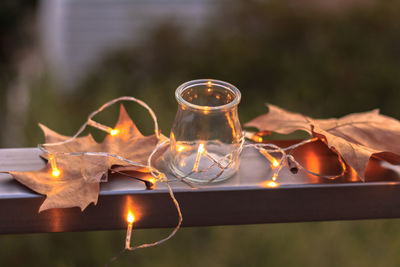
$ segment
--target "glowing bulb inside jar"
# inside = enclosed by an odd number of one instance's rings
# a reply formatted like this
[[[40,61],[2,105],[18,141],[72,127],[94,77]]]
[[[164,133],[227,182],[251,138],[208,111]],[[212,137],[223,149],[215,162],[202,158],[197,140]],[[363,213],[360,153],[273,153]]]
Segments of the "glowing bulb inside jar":
[[[192,171],[194,172],[198,172],[199,165],[200,163],[201,157],[205,150],[204,145],[203,143],[200,143],[198,149],[194,165]]]

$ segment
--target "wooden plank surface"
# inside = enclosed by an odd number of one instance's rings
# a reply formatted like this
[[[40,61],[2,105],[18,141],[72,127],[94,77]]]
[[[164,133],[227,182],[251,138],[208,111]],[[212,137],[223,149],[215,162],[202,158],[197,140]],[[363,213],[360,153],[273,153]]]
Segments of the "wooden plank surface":
[[[273,188],[267,187],[267,181],[271,178],[272,172],[265,159],[252,149],[248,149],[243,152],[239,172],[228,181],[215,185],[192,188],[182,182],[176,181],[172,183],[177,198],[181,206],[184,219],[183,226],[203,226],[287,222],[366,219],[375,218],[400,218],[400,182],[398,173],[381,167],[381,163],[375,159],[371,161],[367,170],[367,182],[361,182],[353,172],[347,172],[345,176],[333,181],[327,180],[300,172],[293,174],[285,167],[278,178],[279,186]],[[177,214],[164,184],[157,184],[156,190],[146,190],[143,183],[129,178],[116,175],[109,177],[109,182],[101,184],[99,200],[96,206],[92,204],[83,212],[78,208],[48,210],[38,214],[38,210],[44,198],[15,181],[10,175],[3,173],[0,177],[0,233],[29,233],[120,229],[126,228],[125,216],[128,209],[132,209],[137,217],[135,228],[174,227],[177,222]],[[0,149],[0,171],[41,169],[45,163],[39,156],[39,151],[33,147],[23,149]],[[338,164],[335,156],[320,143],[308,145],[294,154],[308,168],[326,173],[338,172]],[[170,174],[169,179],[175,179]]]

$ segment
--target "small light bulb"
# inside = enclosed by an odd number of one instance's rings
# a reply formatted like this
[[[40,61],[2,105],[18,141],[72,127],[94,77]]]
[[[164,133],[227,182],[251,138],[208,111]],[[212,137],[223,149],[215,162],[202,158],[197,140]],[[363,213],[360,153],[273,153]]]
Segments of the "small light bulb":
[[[259,150],[264,157],[266,157],[266,158],[270,163],[272,168],[274,168],[278,167],[280,163],[279,162],[277,159],[270,154],[269,155],[268,151],[262,148]]]
[[[209,80],[207,83],[207,86],[211,86],[212,84],[211,80],[210,82]]]
[[[200,143],[198,149],[198,153],[203,153],[204,151],[204,144],[202,143]]]
[[[52,174],[54,177],[58,177],[60,174],[61,173],[59,169],[55,168],[52,170]]]
[[[57,167],[55,158],[54,154],[50,153],[49,156],[49,160],[52,170],[52,176],[57,177],[59,176],[61,172],[60,171]]]
[[[279,166],[279,162],[274,158],[272,162],[273,167],[278,167]]]
[[[133,223],[135,219],[133,213],[130,211],[129,210],[127,217],[127,221],[128,223],[126,236],[125,243],[125,249],[129,249],[130,247],[132,233]]]
[[[110,135],[113,136],[117,135],[119,132],[119,130],[117,129],[111,129],[110,131]]]
[[[200,143],[198,149],[194,164],[192,171],[194,172],[198,172],[199,165],[201,160],[201,157],[205,150],[204,145],[203,143]]]
[[[278,176],[278,175],[279,174],[275,173],[272,178],[273,181],[276,181]]]
[[[255,142],[262,143],[263,142],[263,138],[260,136],[254,135],[250,138]]]
[[[133,213],[130,211],[129,210],[127,217],[127,221],[130,225],[131,224],[133,223],[135,219]]]

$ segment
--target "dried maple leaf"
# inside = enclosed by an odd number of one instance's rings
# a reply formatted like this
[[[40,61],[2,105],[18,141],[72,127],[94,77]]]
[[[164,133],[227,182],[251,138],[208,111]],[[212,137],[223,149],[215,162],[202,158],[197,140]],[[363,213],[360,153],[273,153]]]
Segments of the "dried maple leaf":
[[[55,155],[57,166],[61,171],[61,175],[56,178],[51,175],[51,167],[49,163],[42,170],[23,172],[9,172],[13,177],[20,182],[38,193],[48,196],[38,211],[54,208],[65,208],[78,206],[83,210],[91,203],[97,204],[99,189],[99,183],[101,178],[108,170],[114,166],[119,166],[119,170],[125,166],[129,170],[148,172],[148,168],[130,165],[124,161],[113,157],[83,155],[73,156],[61,154],[65,152],[69,153],[90,152],[103,152],[117,155],[135,162],[145,165],[147,164],[147,159],[158,142],[156,135],[146,136],[142,135],[127,113],[122,104],[121,106],[119,119],[114,128],[119,130],[119,134],[113,136],[109,135],[104,139],[102,143],[97,143],[90,134],[87,136],[77,138],[70,142],[55,146],[47,146],[46,149]],[[63,141],[71,137],[61,135],[40,124],[45,136],[46,143],[51,143]],[[48,155],[44,154],[41,156],[47,159]]]
[[[119,130],[119,132],[116,136],[107,135],[102,143],[97,143],[91,135],[77,138],[71,142],[56,146],[48,146],[46,149],[55,154],[58,152],[105,152],[111,154],[117,155],[135,162],[145,165],[147,165],[147,159],[157,144],[158,140],[156,135],[143,136],[131,119],[127,113],[123,105],[121,105],[119,119],[114,128]],[[50,143],[63,141],[70,138],[70,137],[60,135],[42,125],[40,125],[45,135],[46,143]],[[108,157],[108,165],[106,169],[110,169],[114,165],[124,166],[129,165],[130,170],[148,171],[146,168],[133,166],[125,162],[113,157]],[[47,154],[43,154],[43,157],[47,158]]]
[[[364,173],[369,160],[371,156],[375,156],[393,163],[400,163],[400,123],[398,120],[379,114],[379,110],[373,110],[368,112],[351,114],[338,119],[334,118],[330,119],[315,119],[296,113],[292,113],[273,105],[266,105],[269,109],[268,113],[260,116],[245,124],[246,127],[253,127],[257,128],[261,131],[270,131],[282,134],[288,134],[297,130],[301,130],[319,138],[326,143],[329,148],[340,154],[347,164],[353,168],[357,173],[360,179],[364,180]]]
[[[46,199],[40,207],[39,212],[53,208],[60,208],[79,207],[82,211],[91,203],[97,204],[100,184],[98,183],[86,181],[82,176],[80,168],[72,167],[68,160],[57,160],[58,167],[62,170],[60,176],[56,178],[51,175],[52,170],[49,164],[46,165],[44,169],[38,171],[16,172],[10,172],[11,175],[18,181],[38,193],[46,195]]]

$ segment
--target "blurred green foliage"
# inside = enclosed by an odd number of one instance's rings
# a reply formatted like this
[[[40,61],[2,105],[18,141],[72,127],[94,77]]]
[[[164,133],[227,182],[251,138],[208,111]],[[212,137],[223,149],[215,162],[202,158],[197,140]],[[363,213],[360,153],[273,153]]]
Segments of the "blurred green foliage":
[[[47,107],[49,115],[48,121],[36,116],[37,109],[32,107],[32,122],[39,120],[70,133],[83,121],[83,116],[107,100],[122,95],[131,95],[143,99],[153,107],[160,118],[161,127],[167,135],[174,116],[176,103],[173,94],[174,90],[180,83],[197,78],[215,78],[231,82],[242,91],[243,98],[240,107],[240,116],[243,123],[266,111],[263,103],[268,102],[315,117],[330,117],[377,108],[381,108],[383,113],[400,118],[398,103],[400,96],[400,68],[398,64],[400,57],[400,20],[398,14],[400,7],[399,1],[387,1],[337,12],[331,12],[306,5],[294,5],[289,1],[235,1],[227,3],[222,2],[200,31],[186,34],[174,21],[167,21],[148,34],[145,42],[126,47],[112,53],[103,60],[77,91],[68,98],[53,98],[57,104]],[[142,118],[143,110],[130,104],[134,119],[147,130],[148,117]],[[42,86],[34,93],[39,99],[31,103],[43,109],[49,105],[48,98],[43,98],[41,90],[47,90]],[[27,139],[30,146],[38,142],[38,135],[28,135]],[[116,114],[109,114],[108,121]],[[30,123],[28,129],[36,129]],[[62,118],[62,123],[56,123]]]
[[[241,0],[220,3],[201,30],[194,33],[187,33],[172,21],[165,22],[147,35],[144,42],[125,47],[108,55],[82,84],[72,94],[60,96],[50,75],[45,75],[33,85],[24,145],[31,146],[43,141],[42,134],[35,124],[39,121],[64,134],[71,135],[84,122],[86,115],[106,101],[122,95],[131,95],[146,101],[158,115],[162,131],[168,136],[176,109],[174,90],[180,83],[197,78],[214,78],[231,82],[242,91],[242,102],[239,107],[241,121],[245,122],[266,111],[263,102],[269,102],[294,111],[317,117],[331,117],[378,108],[385,114],[399,118],[400,80],[400,3],[396,1],[383,1],[337,12],[332,12],[308,5],[293,4],[293,1],[247,1]],[[138,265],[143,266],[305,266],[399,266],[400,226],[398,220],[376,220],[356,222],[305,223],[182,229],[174,239],[159,247],[124,255],[114,266]],[[36,266],[84,266],[101,265],[123,246],[124,232],[98,232],[2,236],[0,245],[3,255],[0,259],[1,266],[25,265]],[[150,118],[143,108],[130,103],[127,108],[133,119],[147,135],[153,130]],[[167,230],[139,230],[134,233],[134,243],[158,239]],[[99,121],[112,125],[116,119],[118,106],[99,117]]]
[[[200,228],[182,228],[175,237],[166,243],[157,247],[139,250],[132,252],[126,252],[115,262],[110,266],[139,266],[143,267],[166,266],[184,267],[189,266],[197,267],[206,266],[212,267],[229,266],[233,267],[252,266],[310,266],[333,267],[341,266],[384,267],[398,267],[400,260],[398,250],[400,246],[400,220],[376,220],[353,222],[338,222],[300,223],[236,226],[227,226]],[[18,235],[1,236],[0,247],[3,253],[0,262],[1,266],[52,266],[56,267],[73,266],[102,266],[123,248],[125,231],[106,231],[104,232],[65,233]],[[135,230],[133,234],[133,240],[136,244],[157,240],[167,235],[168,230]]]
[[[10,87],[17,75],[18,62],[23,56],[24,50],[34,42],[34,38],[31,26],[37,4],[37,0],[23,0],[19,1],[7,0],[2,0],[0,3],[0,115],[0,125],[4,125],[6,109],[7,87]],[[0,141],[2,138],[3,131],[0,131]]]

